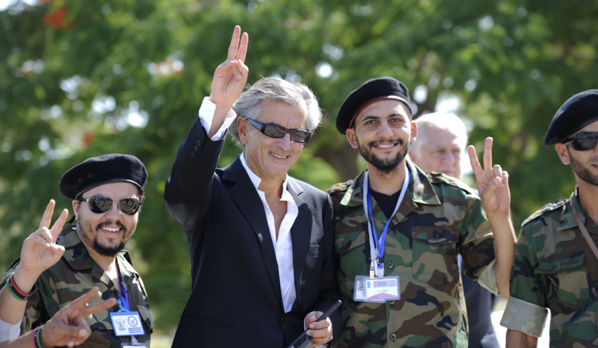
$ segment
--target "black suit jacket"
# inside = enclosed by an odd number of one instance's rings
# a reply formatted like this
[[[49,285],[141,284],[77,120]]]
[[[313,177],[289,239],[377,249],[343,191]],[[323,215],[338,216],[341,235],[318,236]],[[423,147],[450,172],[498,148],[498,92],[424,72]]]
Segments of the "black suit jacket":
[[[297,204],[299,212],[291,231],[293,252],[294,276],[297,297],[290,312],[284,313],[276,258],[262,203],[239,158],[225,169],[215,169],[224,141],[210,141],[200,123],[197,119],[180,147],[165,189],[166,206],[170,214],[182,224],[188,240],[192,266],[192,292],[181,317],[172,347],[286,347],[303,331],[303,321],[306,314],[314,310],[324,311],[338,299],[336,288],[334,259],[332,255],[333,223],[333,208],[329,195],[303,182],[289,177],[287,188]],[[340,329],[340,316],[336,312],[331,318],[335,332]]]

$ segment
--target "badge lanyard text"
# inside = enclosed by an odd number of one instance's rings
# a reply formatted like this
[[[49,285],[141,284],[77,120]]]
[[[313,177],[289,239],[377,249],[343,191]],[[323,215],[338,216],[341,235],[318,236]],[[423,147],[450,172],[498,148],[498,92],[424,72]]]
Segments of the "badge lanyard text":
[[[371,199],[371,194],[369,184],[369,174],[367,171],[364,176],[363,182],[364,198],[367,199],[367,204],[364,204],[364,211],[367,219],[371,258],[370,271],[370,278],[376,277],[384,277],[384,265],[380,261],[383,259],[385,246],[385,240],[390,222],[397,211],[403,199],[410,181],[410,175],[409,171],[405,177],[397,203],[391,215],[388,219],[379,238],[378,239],[373,217]]]

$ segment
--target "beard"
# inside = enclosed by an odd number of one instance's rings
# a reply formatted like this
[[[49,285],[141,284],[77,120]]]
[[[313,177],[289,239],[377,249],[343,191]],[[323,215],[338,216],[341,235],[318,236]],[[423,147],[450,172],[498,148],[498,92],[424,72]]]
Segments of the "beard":
[[[391,158],[385,159],[380,158],[375,155],[371,150],[376,144],[381,143],[381,141],[373,141],[368,143],[365,147],[361,145],[361,143],[357,137],[358,149],[362,157],[379,171],[385,174],[389,173],[396,169],[400,163],[404,160],[408,152],[409,146],[409,142],[405,145],[403,140],[399,139],[393,139],[383,142],[394,142],[399,144],[399,150],[395,156]]]
[[[583,165],[580,161],[576,160],[574,156],[573,157],[568,149],[569,157],[573,171],[580,179],[594,186],[598,186],[598,176],[592,174],[588,168]]]
[[[103,256],[112,257],[116,256],[119,252],[123,250],[125,245],[125,241],[124,240],[117,244],[113,246],[108,245],[102,245],[98,240],[97,233],[94,238],[91,232],[85,230],[81,223],[78,223],[77,226],[78,233],[81,239],[86,241],[86,245],[91,245],[94,251]],[[127,229],[122,223],[118,222],[116,223],[123,231],[123,235],[127,235]],[[100,230],[102,226],[109,224],[107,223],[103,223],[96,226],[96,230]],[[88,229],[91,226],[86,225]]]
[[[99,253],[100,255],[110,257],[115,257],[118,253],[124,249],[125,244],[126,243],[122,242],[116,246],[112,247],[106,247],[98,243],[97,239],[94,239],[93,243],[93,247],[95,251]]]

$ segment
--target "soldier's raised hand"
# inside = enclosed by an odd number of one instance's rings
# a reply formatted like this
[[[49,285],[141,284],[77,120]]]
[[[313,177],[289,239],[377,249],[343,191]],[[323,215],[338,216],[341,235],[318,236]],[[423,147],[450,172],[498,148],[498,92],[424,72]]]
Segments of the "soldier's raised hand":
[[[467,148],[471,164],[476,180],[483,208],[487,215],[503,215],[508,216],[510,207],[510,192],[508,182],[508,173],[502,170],[499,164],[492,165],[492,147],[493,139],[489,136],[485,141],[483,157],[484,168],[482,168],[476,154],[475,147],[471,145]]]
[[[41,219],[38,229],[25,239],[22,247],[19,267],[25,272],[36,278],[45,270],[56,263],[64,253],[64,247],[56,244],[56,240],[62,229],[67,219],[68,210],[64,209],[51,227],[52,217],[55,205],[55,200],[50,200]]]

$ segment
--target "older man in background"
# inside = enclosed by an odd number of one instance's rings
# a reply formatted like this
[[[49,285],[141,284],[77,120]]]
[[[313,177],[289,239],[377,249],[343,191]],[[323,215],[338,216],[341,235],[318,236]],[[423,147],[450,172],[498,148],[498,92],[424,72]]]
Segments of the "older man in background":
[[[461,155],[465,153],[468,137],[466,126],[462,120],[455,114],[438,112],[422,115],[415,120],[418,130],[417,138],[409,149],[410,159],[425,172],[438,172],[452,177],[459,178],[461,174]],[[469,327],[469,335],[468,348],[499,348],[499,343],[491,319],[491,314],[496,303],[497,297],[474,281],[465,276],[461,272]],[[462,270],[462,260],[459,256],[459,265]]]

